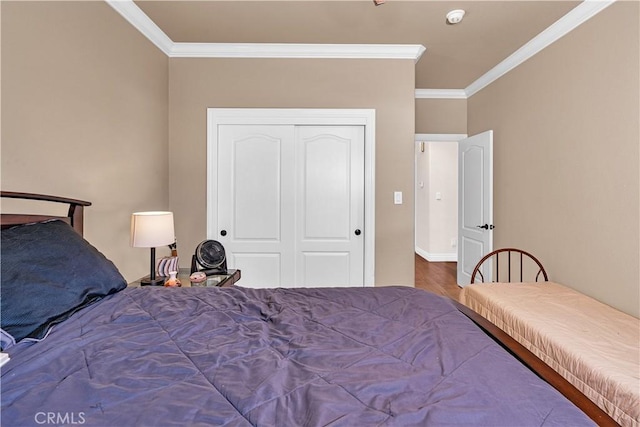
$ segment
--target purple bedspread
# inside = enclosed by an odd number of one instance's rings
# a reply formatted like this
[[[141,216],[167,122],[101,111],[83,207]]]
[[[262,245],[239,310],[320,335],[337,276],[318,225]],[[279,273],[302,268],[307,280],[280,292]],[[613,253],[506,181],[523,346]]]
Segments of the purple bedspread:
[[[211,425],[245,426],[422,426],[426,425],[531,426],[576,426],[593,424],[582,412],[491,340],[447,300],[424,291],[404,287],[327,289],[163,288],[128,288],[82,310],[55,328],[42,343],[20,343],[9,350],[11,359],[2,369],[2,425],[172,426]]]

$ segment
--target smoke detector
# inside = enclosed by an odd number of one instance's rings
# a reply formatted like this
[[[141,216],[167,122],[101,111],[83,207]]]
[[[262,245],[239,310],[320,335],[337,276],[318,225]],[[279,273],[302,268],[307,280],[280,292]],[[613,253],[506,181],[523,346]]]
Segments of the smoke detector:
[[[461,22],[465,14],[465,11],[461,9],[457,9],[451,11],[446,14],[446,19],[448,24],[452,25],[457,24]]]

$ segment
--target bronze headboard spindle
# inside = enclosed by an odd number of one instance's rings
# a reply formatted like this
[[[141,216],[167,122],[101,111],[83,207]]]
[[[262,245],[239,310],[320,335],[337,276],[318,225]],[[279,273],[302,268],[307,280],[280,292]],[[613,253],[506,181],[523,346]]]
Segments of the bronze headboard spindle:
[[[53,219],[59,219],[69,223],[81,236],[83,233],[83,208],[86,206],[91,206],[91,202],[80,200],[47,195],[5,191],[0,191],[0,197],[7,198],[63,203],[69,205],[68,213],[66,217],[47,215],[17,214],[2,213],[2,219],[1,224],[2,228],[28,223],[37,222]]]
[[[513,252],[520,255],[520,282],[523,282],[523,274],[524,266],[523,262],[526,256],[532,260],[537,265],[538,269],[535,279],[536,283],[542,274],[544,281],[549,281],[548,276],[541,262],[533,255],[523,250],[515,248],[501,248],[493,251],[484,256],[476,265],[472,273],[470,283],[474,284],[477,276],[484,282],[485,280],[481,267],[485,261],[494,258],[495,270],[496,277],[495,281],[499,283],[499,273],[500,269],[499,264],[500,254],[506,252],[507,256],[507,282],[511,282],[511,274],[512,270],[511,265],[511,253]],[[487,279],[491,281],[491,277]]]

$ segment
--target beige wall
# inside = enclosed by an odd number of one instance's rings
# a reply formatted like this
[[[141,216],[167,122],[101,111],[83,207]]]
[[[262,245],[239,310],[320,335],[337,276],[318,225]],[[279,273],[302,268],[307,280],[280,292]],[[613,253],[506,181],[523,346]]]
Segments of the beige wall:
[[[468,100],[413,100],[414,65],[412,61],[362,60],[240,60],[168,59],[104,2],[0,2],[1,6],[2,32],[1,187],[5,190],[39,192],[91,200],[95,204],[87,210],[86,237],[112,259],[130,281],[146,273],[148,252],[128,246],[129,218],[132,211],[173,208],[183,265],[187,265],[191,250],[205,237],[206,161],[206,107],[375,108],[377,113],[376,192],[376,283],[413,283],[413,133],[474,133],[495,129],[496,246],[517,245],[535,252],[546,263],[553,278],[638,316],[640,196],[638,101],[638,2],[617,3]],[[404,206],[392,205],[392,191],[404,191]]]
[[[488,129],[494,129],[495,205],[495,247],[514,246],[524,248],[539,256],[553,280],[570,286],[635,316],[639,314],[640,261],[639,198],[640,191],[639,152],[640,139],[639,122],[639,4],[635,2],[617,2],[511,72],[468,100],[468,134],[475,134]]]
[[[148,273],[148,250],[129,248],[129,222],[132,211],[168,208],[168,148],[167,135],[168,91],[167,58],[145,38],[104,2],[13,2],[1,1],[2,98],[1,137],[1,186],[3,190],[32,192],[84,199],[94,204],[86,210],[85,236],[109,258],[113,260],[127,279],[132,280]],[[11,202],[4,202],[3,211],[11,210]]]
[[[467,99],[415,99],[416,133],[421,134],[467,134]]]
[[[171,59],[170,64],[170,112],[169,145],[171,177],[170,182],[170,205],[175,214],[179,248],[184,254],[192,251],[198,243],[206,238],[206,111],[208,107],[231,108],[371,108],[376,109],[376,255],[375,282],[379,285],[398,283],[414,285],[413,178],[414,100],[414,62],[409,60],[371,60],[197,59]],[[393,205],[393,191],[403,191],[405,204]],[[182,266],[188,266],[188,259],[182,258]]]

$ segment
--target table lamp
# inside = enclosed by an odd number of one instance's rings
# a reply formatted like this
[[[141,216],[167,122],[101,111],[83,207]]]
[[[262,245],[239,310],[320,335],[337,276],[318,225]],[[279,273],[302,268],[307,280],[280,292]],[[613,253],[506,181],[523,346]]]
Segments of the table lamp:
[[[157,247],[171,244],[175,242],[174,221],[172,212],[153,211],[151,212],[137,212],[132,214],[131,221],[131,247],[146,247],[151,249],[150,262],[150,273],[149,278],[143,278],[140,285],[158,285],[164,283],[164,278],[156,278],[155,261],[155,248]]]

